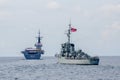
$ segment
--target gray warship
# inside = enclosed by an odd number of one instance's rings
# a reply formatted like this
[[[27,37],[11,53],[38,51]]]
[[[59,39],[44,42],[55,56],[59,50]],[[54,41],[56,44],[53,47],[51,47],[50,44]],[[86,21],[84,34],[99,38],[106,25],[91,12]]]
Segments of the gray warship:
[[[36,59],[40,59],[42,53],[43,54],[44,54],[44,50],[41,49],[42,45],[40,39],[41,41],[40,32],[39,30],[39,34],[37,38],[38,38],[38,41],[35,45],[36,48],[27,48],[23,51],[21,51],[24,55],[25,59],[29,60],[33,59],[31,60]]]
[[[70,64],[85,65],[98,65],[99,63],[99,57],[96,56],[92,57],[86,53],[81,50],[81,49],[77,51],[75,49],[75,45],[74,44],[70,42],[70,37],[71,31],[72,27],[71,29],[71,24],[69,24],[69,28],[67,33],[68,41],[65,43],[61,44],[61,49],[60,54],[58,54],[54,55],[58,58],[58,63],[66,64]]]

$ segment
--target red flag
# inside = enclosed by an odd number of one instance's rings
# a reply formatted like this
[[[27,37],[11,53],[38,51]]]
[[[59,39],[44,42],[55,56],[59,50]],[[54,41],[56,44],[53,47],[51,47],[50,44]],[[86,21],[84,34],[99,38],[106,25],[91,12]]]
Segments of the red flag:
[[[76,32],[78,30],[75,28],[71,28],[71,32]]]

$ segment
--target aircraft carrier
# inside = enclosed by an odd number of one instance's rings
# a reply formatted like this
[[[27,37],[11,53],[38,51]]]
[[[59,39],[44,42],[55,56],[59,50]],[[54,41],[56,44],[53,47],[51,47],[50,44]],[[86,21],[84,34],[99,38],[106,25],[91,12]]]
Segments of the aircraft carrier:
[[[27,48],[23,51],[21,51],[24,55],[25,59],[30,59],[28,60],[33,59],[40,59],[41,58],[41,54],[44,54],[44,50],[40,49],[42,48],[41,39],[43,37],[40,37],[40,30],[37,38],[38,40],[38,41],[35,45],[36,48]]]

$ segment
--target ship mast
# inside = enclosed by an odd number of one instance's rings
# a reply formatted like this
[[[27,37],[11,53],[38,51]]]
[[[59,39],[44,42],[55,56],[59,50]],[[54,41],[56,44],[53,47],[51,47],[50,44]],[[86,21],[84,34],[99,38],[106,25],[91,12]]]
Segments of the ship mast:
[[[41,41],[40,33],[40,29],[39,31],[37,39],[38,37],[38,41],[35,45],[37,49],[41,49],[42,45],[40,39]]]
[[[39,30],[38,37],[38,43],[42,43],[39,41],[41,40],[40,37],[40,32]]]
[[[71,23],[70,21],[68,32],[67,34],[68,38],[68,44],[70,44],[70,40],[71,28]]]
[[[70,51],[70,40],[71,28],[71,20],[69,26],[69,27],[67,35],[68,39],[67,46],[67,51],[66,55],[68,58]]]

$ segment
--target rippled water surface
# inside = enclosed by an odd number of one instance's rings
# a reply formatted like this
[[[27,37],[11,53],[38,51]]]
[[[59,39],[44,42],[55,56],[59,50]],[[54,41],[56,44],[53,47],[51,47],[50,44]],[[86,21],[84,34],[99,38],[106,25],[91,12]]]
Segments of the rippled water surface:
[[[24,58],[14,57],[7,57],[5,58],[0,58],[0,80],[120,80],[120,57],[100,57],[100,64],[98,65],[67,65],[59,64],[57,63],[57,59],[53,57],[42,57],[42,59],[40,60],[25,60]]]

